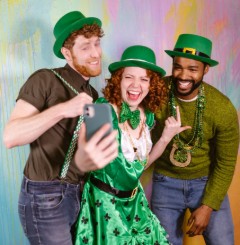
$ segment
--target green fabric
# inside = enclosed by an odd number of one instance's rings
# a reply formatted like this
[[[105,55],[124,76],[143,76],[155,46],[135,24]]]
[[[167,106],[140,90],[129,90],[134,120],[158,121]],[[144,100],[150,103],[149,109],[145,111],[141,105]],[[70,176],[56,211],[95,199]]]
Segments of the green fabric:
[[[165,50],[166,53],[172,57],[183,57],[195,60],[201,61],[201,62],[209,64],[211,66],[215,66],[219,63],[211,58],[212,46],[212,41],[202,36],[197,35],[193,34],[180,34],[173,50]]]
[[[121,68],[128,67],[138,67],[146,69],[160,73],[161,76],[164,76],[166,73],[164,69],[156,65],[156,58],[155,54],[152,49],[149,48],[145,46],[139,45],[133,45],[135,46],[131,46],[124,50],[120,61],[110,64],[108,68],[111,73],[112,73]]]
[[[235,167],[238,149],[239,139],[239,125],[236,110],[228,98],[211,85],[204,83],[206,99],[206,107],[203,120],[203,142],[201,148],[195,150],[192,154],[192,159],[190,165],[184,168],[177,167],[172,164],[169,159],[172,143],[169,144],[163,154],[155,163],[154,171],[173,178],[186,179],[193,179],[208,175],[208,180],[202,202],[216,210],[220,208],[221,203],[229,188],[233,175]],[[193,126],[194,121],[195,101],[191,102],[184,102],[177,99],[175,100],[180,107],[180,111],[182,123],[183,126]],[[152,132],[152,136],[153,142],[156,142],[161,134],[164,126],[164,122],[168,114],[166,106],[162,111],[156,114],[156,125]],[[186,130],[180,134],[180,139],[187,143],[191,138],[191,130]],[[170,78],[164,78],[168,84]]]
[[[155,120],[154,112],[153,114],[150,110],[146,109],[145,112],[146,119],[146,123],[150,129],[154,126]]]
[[[133,129],[136,129],[138,126],[140,122],[140,111],[138,110],[131,111],[128,104],[124,102],[123,101],[122,105],[119,118],[120,118],[120,123],[122,123],[128,120],[128,121]]]
[[[169,244],[166,238],[166,232],[160,224],[156,216],[151,212],[144,192],[139,180],[139,179],[145,167],[136,160],[133,162],[129,162],[125,159],[121,150],[121,146],[119,143],[119,152],[118,157],[103,169],[91,173],[95,177],[120,190],[132,190],[138,186],[138,190],[134,197],[130,198],[119,198],[100,190],[96,187],[88,180],[84,187],[80,215],[78,219],[76,234],[76,240],[75,244],[94,244],[101,245],[108,244],[113,245],[154,244]],[[118,141],[121,142],[121,134],[118,125],[118,120],[113,108],[112,107],[113,123],[114,129],[118,130]],[[105,99],[101,98],[96,103],[106,103]]]

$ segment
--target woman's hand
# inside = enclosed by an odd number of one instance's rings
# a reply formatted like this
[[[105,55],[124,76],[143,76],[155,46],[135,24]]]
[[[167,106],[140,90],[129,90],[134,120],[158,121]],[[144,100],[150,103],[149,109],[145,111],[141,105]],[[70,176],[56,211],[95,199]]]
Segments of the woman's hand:
[[[109,129],[110,125],[107,124],[103,126],[91,137],[89,141],[86,141],[86,125],[83,123],[79,132],[78,145],[74,158],[76,165],[81,173],[84,174],[84,173],[100,169],[104,167],[108,164],[118,156],[118,143],[116,138],[117,134],[117,130],[113,130],[110,134],[103,138],[103,137]]]
[[[162,140],[167,143],[169,143],[175,135],[180,133],[185,130],[190,129],[191,129],[191,126],[181,126],[181,120],[179,108],[177,105],[176,110],[176,118],[173,116],[168,117],[165,121],[165,125],[164,129],[162,133],[161,140]]]

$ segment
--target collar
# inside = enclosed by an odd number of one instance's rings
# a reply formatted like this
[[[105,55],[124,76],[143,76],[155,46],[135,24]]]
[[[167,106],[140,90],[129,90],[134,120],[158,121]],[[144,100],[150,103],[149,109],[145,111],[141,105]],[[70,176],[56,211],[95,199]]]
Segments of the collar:
[[[76,71],[70,66],[68,65],[70,64],[66,64],[64,67],[68,72],[69,75],[68,78],[66,76],[66,80],[72,84],[76,89],[81,89],[89,86],[89,80],[85,80],[82,76],[81,74],[80,74]]]
[[[178,100],[185,102],[190,102],[195,101],[198,97],[198,95],[195,96],[195,97],[189,100],[187,100],[177,97]]]

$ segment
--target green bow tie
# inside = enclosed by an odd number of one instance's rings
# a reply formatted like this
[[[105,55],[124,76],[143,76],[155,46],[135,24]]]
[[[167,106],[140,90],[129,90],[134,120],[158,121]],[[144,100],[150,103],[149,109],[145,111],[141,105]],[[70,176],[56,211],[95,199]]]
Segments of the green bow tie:
[[[136,129],[138,126],[140,122],[140,112],[139,110],[131,111],[127,103],[123,102],[122,105],[120,113],[120,123],[122,123],[126,121],[127,119],[133,129]]]

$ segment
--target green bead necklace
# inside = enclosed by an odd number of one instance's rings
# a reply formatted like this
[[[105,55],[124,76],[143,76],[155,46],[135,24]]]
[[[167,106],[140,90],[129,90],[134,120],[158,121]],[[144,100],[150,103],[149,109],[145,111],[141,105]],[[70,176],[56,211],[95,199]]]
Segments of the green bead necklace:
[[[180,139],[179,134],[175,135],[173,139],[173,144],[172,149],[170,155],[170,161],[171,161],[173,165],[180,167],[186,167],[191,161],[191,154],[195,149],[200,148],[203,140],[203,120],[205,105],[206,104],[204,88],[203,84],[202,82],[199,88],[198,96],[196,102],[196,106],[194,123],[192,131],[192,136],[191,140],[187,143],[185,143]],[[174,87],[171,81],[169,92],[169,103],[170,115],[176,117],[176,106],[174,92]]]

